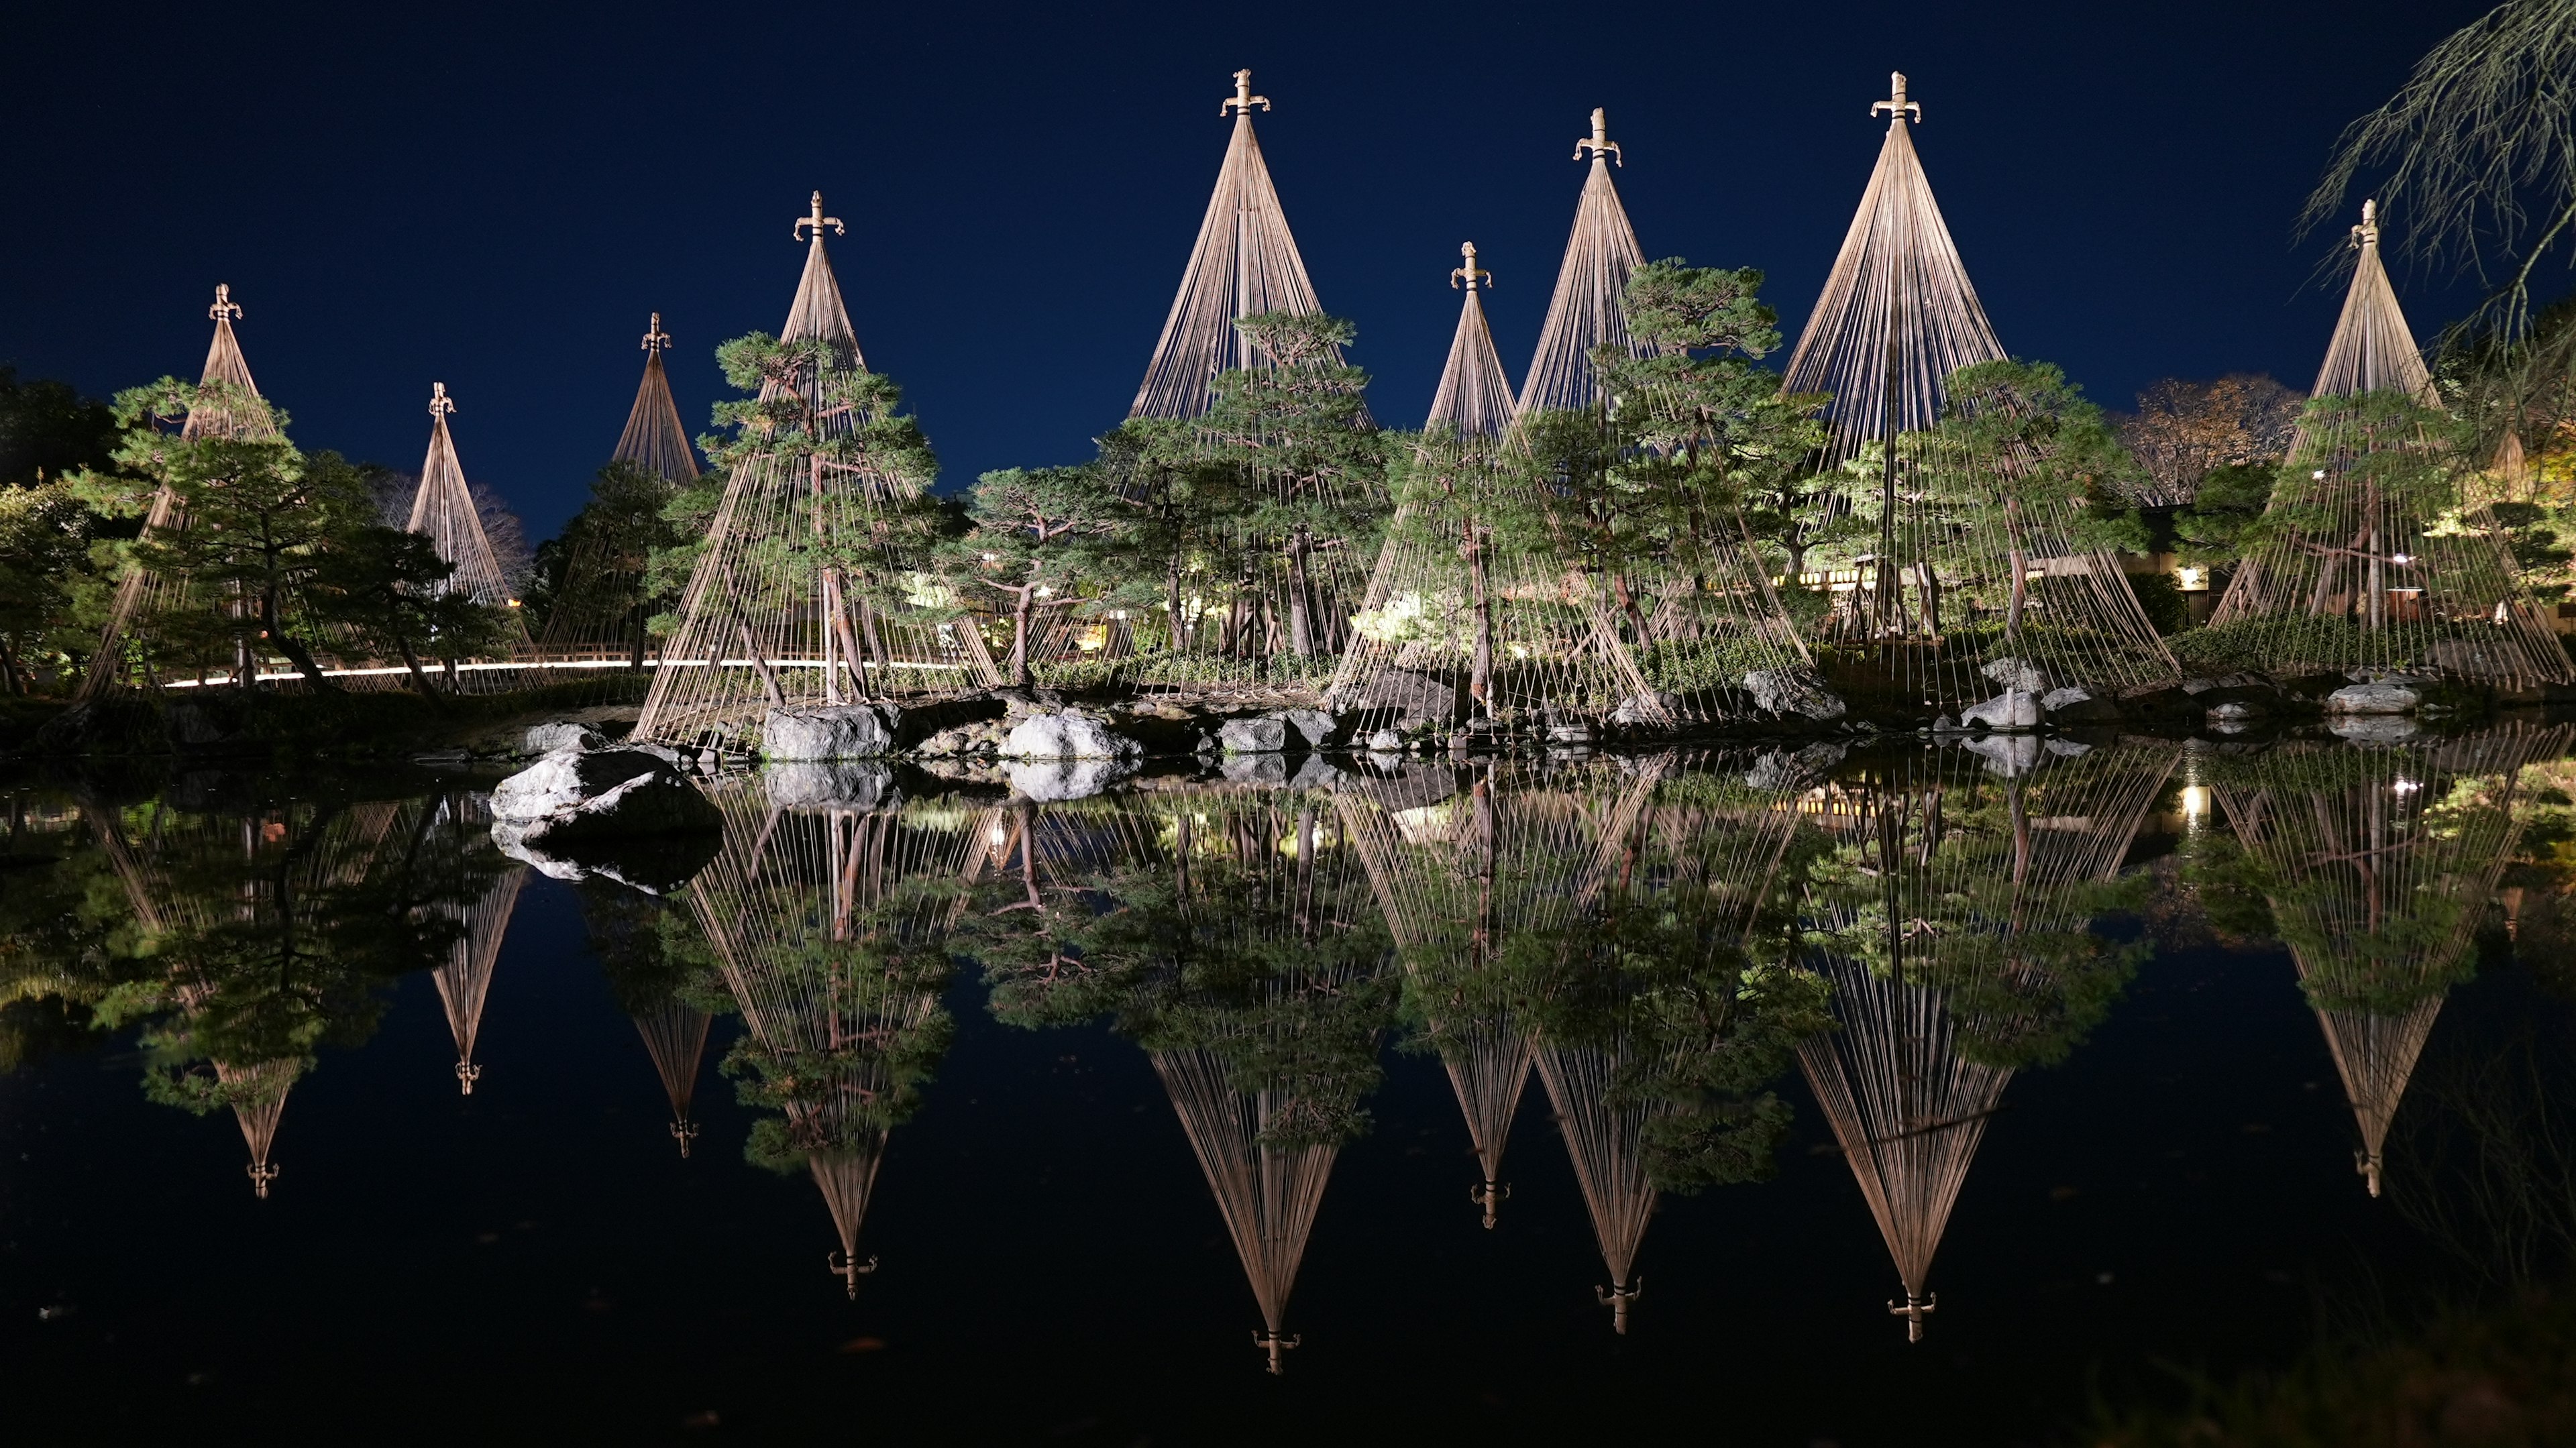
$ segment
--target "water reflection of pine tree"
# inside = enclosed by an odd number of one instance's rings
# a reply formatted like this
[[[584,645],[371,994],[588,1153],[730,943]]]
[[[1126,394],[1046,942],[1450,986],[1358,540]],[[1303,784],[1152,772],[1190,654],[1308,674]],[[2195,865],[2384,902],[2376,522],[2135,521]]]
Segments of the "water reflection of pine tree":
[[[2238,883],[2263,895],[2274,932],[2289,948],[2357,1119],[2362,1145],[2354,1160],[2371,1196],[2381,1193],[2384,1139],[2448,990],[2474,970],[2473,931],[2522,831],[2515,806],[2518,775],[2526,765],[2565,753],[2571,730],[2512,726],[2452,739],[2425,737],[2400,744],[2364,747],[2328,742],[2286,744],[2249,758],[2220,758],[2207,766],[2214,793],[2244,855]]]
[[[859,1278],[877,1265],[856,1257],[857,1240],[891,1127],[910,1117],[952,1031],[938,997],[948,972],[945,942],[969,882],[984,863],[982,812],[936,805],[790,804],[765,778],[734,781],[713,791],[725,817],[724,848],[689,887],[689,900],[747,1029],[725,1064],[747,1100],[782,1112],[755,1125],[748,1152],[754,1160],[784,1171],[805,1164],[832,1211],[841,1245],[828,1264],[855,1299]]]
[[[1007,872],[987,887],[966,946],[983,962],[1001,1018],[1022,1025],[1072,1023],[1111,1013],[1117,1029],[1147,1049],[1217,1201],[1264,1318],[1255,1338],[1275,1374],[1300,1339],[1285,1332],[1285,1311],[1339,1146],[1366,1126],[1361,1100],[1378,1082],[1377,1044],[1394,1011],[1394,979],[1366,877],[1327,796],[1281,791],[1248,791],[1159,799],[1131,797],[1018,809],[1000,848]]]
[[[323,1043],[354,1045],[371,1035],[383,1007],[381,988],[407,970],[429,967],[445,956],[460,930],[454,905],[487,887],[500,862],[485,840],[451,840],[417,828],[423,811],[440,807],[435,796],[427,805],[396,801],[264,800],[234,808],[183,809],[161,802],[130,809],[84,800],[83,813],[125,892],[134,923],[119,952],[156,962],[138,1011],[164,1017],[143,1036],[155,1066],[145,1081],[153,1098],[201,1113],[225,1105],[233,1110],[250,1153],[248,1174],[263,1199],[279,1172],[270,1155],[288,1094]]]
[[[1810,942],[1833,988],[1838,1031],[1801,1046],[1800,1061],[1896,1261],[1905,1295],[1891,1306],[1917,1341],[1936,1297],[1926,1289],[1929,1268],[1984,1130],[2016,1068],[2060,1060],[2107,1011],[2134,965],[2132,952],[2087,929],[2097,914],[2137,903],[2117,877],[2131,841],[2179,755],[2171,747],[2118,746],[2070,758],[2043,752],[2033,767],[2010,761],[2001,777],[1981,755],[1947,748],[1849,786],[1818,791],[1808,805],[1833,838],[1833,849],[1813,865],[1806,895]]]

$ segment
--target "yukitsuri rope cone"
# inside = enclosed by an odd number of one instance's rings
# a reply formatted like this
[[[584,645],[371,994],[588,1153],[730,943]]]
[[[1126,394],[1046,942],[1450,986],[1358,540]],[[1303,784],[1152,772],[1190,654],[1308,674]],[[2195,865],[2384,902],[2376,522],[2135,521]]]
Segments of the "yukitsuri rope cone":
[[[542,657],[552,666],[623,661],[629,668],[644,668],[650,643],[642,601],[630,607],[604,607],[604,601],[632,596],[642,573],[640,557],[593,532],[582,534],[564,568],[563,599],[548,617],[541,642]],[[630,414],[611,457],[611,465],[626,464],[676,491],[700,477],[698,462],[669,385],[663,355],[672,342],[655,311],[641,343],[647,359]]]
[[[1624,168],[1624,155],[1618,143],[1608,140],[1605,109],[1597,108],[1591,114],[1591,135],[1576,142],[1575,159],[1590,158],[1590,165],[1538,345],[1516,409],[1522,415],[1542,410],[1584,411],[1602,404],[1605,395],[1591,360],[1596,347],[1608,346],[1639,355],[1627,327],[1623,297],[1629,278],[1645,259],[1609,171],[1613,156]]]
[[[2474,933],[2523,829],[2515,798],[2524,767],[2566,753],[2576,729],[2514,725],[2462,737],[2359,746],[2331,742],[2283,743],[2255,756],[2212,759],[2202,767],[2233,833],[2260,869],[2259,882],[2322,1029],[2360,1129],[2355,1166],[2374,1198],[2382,1189],[2385,1137],[2449,989],[2475,970]]]
[[[443,383],[435,383],[428,407],[433,426],[406,530],[430,537],[439,557],[455,567],[444,589],[464,593],[485,606],[507,611],[512,621],[511,658],[467,660],[455,666],[449,686],[486,691],[516,688],[521,678],[520,665],[532,649],[512,583],[501,569],[460,464],[447,420],[456,409]]]
[[[1958,454],[1931,431],[1950,411],[1949,381],[1961,368],[2005,359],[1914,152],[1908,129],[1923,113],[1896,72],[1889,99],[1871,107],[1890,121],[1880,157],[1822,294],[1785,370],[1785,391],[1831,394],[1829,439],[1818,466],[1850,473],[1847,498],[1815,537],[1874,531],[1853,546],[1856,581],[1838,590],[1823,636],[1839,642],[1876,644],[1890,678],[1930,706],[1954,708],[1997,692],[1987,666],[2016,658],[2026,667],[2005,670],[2016,685],[2081,685],[2117,691],[2171,681],[2179,672],[2108,551],[2080,548],[2071,535],[2076,503],[2066,498],[2022,497],[1994,506],[2031,462],[2008,447],[1993,455]],[[2001,619],[2003,631],[1971,626]]]
[[[90,701],[121,685],[155,682],[149,660],[151,620],[159,613],[194,606],[218,607],[214,600],[193,598],[185,579],[160,577],[138,566],[130,566],[119,584],[101,640],[75,698]],[[182,425],[181,437],[268,438],[277,435],[273,417],[261,398],[231,325],[243,309],[230,298],[228,285],[218,284],[209,314],[215,326],[199,387],[209,389]],[[172,491],[166,485],[155,492],[146,517],[143,535],[186,528],[187,521]],[[148,657],[140,663],[130,655],[139,644]]]
[[[1498,642],[1497,705],[1648,726],[1707,720],[1726,713],[1724,695],[1748,672],[1805,674],[1813,662],[1783,612],[1739,518],[1730,513],[1698,529],[1651,573],[1613,579],[1579,565],[1570,554],[1571,520],[1550,517],[1546,543],[1513,551],[1499,588],[1500,610],[1524,636]],[[1594,360],[1602,352],[1644,355],[1628,324],[1625,291],[1644,256],[1610,174],[1613,157],[1624,167],[1624,152],[1607,135],[1606,113],[1593,110],[1590,135],[1577,140],[1573,158],[1591,161],[1538,345],[1514,412],[1521,428],[1547,413],[1602,413],[1612,404]],[[1544,499],[1517,499],[1523,512]],[[1620,594],[1641,606],[1618,608]]]
[[[1835,843],[1811,871],[1805,909],[1817,967],[1832,984],[1836,1030],[1799,1046],[1800,1065],[1868,1202],[1899,1273],[1903,1295],[1889,1306],[1916,1342],[1937,1299],[1928,1289],[1928,1272],[1987,1123],[2020,1062],[2047,1058],[2029,1039],[2056,1024],[2047,1003],[2113,948],[2086,928],[2179,753],[2175,749],[2123,745],[2067,759],[2049,753],[1950,749],[1880,779],[1823,790],[1807,804]]]
[[[158,801],[138,812],[124,811],[84,797],[80,809],[125,893],[135,920],[146,936],[167,950],[226,927],[295,931],[294,907],[313,890],[361,881],[373,867],[402,809],[396,802],[367,802],[318,822],[308,805],[254,817],[176,812]],[[250,1156],[246,1171],[257,1197],[265,1200],[279,1172],[271,1153],[290,1089],[313,1064],[310,1058],[292,1057],[257,1061],[210,1060],[220,1091],[232,1108]],[[183,1016],[194,1020],[214,1003],[214,987],[181,961],[173,964],[174,988]],[[244,884],[237,873],[282,857],[289,861],[283,874]],[[229,885],[218,894],[193,877],[210,869]],[[302,838],[318,823],[323,837],[308,850]],[[274,885],[282,880],[289,899],[281,901]]]
[[[2440,425],[2434,389],[2381,261],[2375,203],[2365,201],[2362,222],[2351,231],[2356,269],[2313,393],[2257,536],[2213,613],[2212,625],[2244,633],[2267,667],[2282,672],[2420,670],[2512,688],[2576,681],[2576,667],[2519,577],[2501,528],[2469,486],[2472,467],[2429,434]]]
[[[1235,326],[1237,320],[1270,312],[1314,314],[1322,311],[1287,223],[1252,126],[1252,108],[1271,109],[1269,98],[1251,94],[1250,70],[1235,72],[1235,95],[1221,103],[1220,114],[1234,116],[1231,140],[1175,300],[1130,411],[1131,418],[1188,418],[1203,416],[1214,402],[1213,381],[1223,371],[1264,365],[1266,361]]]
[[[1317,317],[1323,312],[1287,224],[1252,126],[1251,111],[1272,104],[1251,91],[1250,70],[1242,70],[1219,113],[1234,116],[1231,142],[1170,313],[1131,409],[1130,419],[1194,422],[1196,445],[1209,455],[1274,448],[1284,443],[1273,418],[1257,409],[1221,409],[1217,379],[1232,372],[1341,371],[1341,345],[1328,339],[1263,337],[1237,323],[1264,316]],[[1368,559],[1341,539],[1312,539],[1302,526],[1282,534],[1251,518],[1198,516],[1175,559],[1161,647],[1140,660],[1133,677],[1149,689],[1258,678],[1322,683],[1323,663],[1347,645],[1349,617],[1365,589]],[[1257,467],[1241,482],[1287,511],[1320,502],[1327,512],[1367,516],[1377,509],[1373,478],[1357,484],[1336,468],[1321,476]],[[1068,619],[1054,626],[1040,656],[1064,658],[1076,630]],[[1367,408],[1353,396],[1349,401],[1365,426]],[[1132,638],[1131,626],[1111,630]]]
[[[756,1128],[752,1148],[775,1166],[802,1158],[831,1210],[840,1245],[826,1263],[851,1298],[877,1262],[857,1256],[857,1241],[891,1128],[910,1115],[945,1038],[938,993],[948,971],[944,942],[984,858],[983,841],[999,812],[900,806],[833,798],[845,775],[828,767],[792,766],[728,779],[709,790],[724,816],[724,846],[687,889],[691,909],[720,963],[723,984],[740,1007],[747,1032],[738,1046],[747,1095],[784,1113]]]
[[[529,869],[520,863],[501,871],[474,899],[435,907],[457,918],[463,930],[451,946],[448,960],[432,972],[458,1054],[454,1070],[462,1094],[472,1094],[483,1068],[474,1059],[476,1042],[497,961]],[[491,821],[481,795],[457,799],[441,797],[431,827],[487,837]]]
[[[1427,675],[1464,696],[1477,716],[1490,721],[1576,700],[1653,696],[1625,643],[1584,600],[1598,594],[1544,555],[1496,545],[1495,511],[1525,512],[1534,502],[1514,473],[1516,404],[1495,350],[1480,297],[1493,275],[1478,266],[1474,243],[1466,243],[1450,281],[1465,290],[1460,319],[1414,462],[1418,488],[1438,487],[1438,501],[1422,507],[1410,496],[1399,505],[1326,698],[1337,707],[1364,706],[1397,674],[1407,680]],[[1577,271],[1570,251],[1566,274]]]
[[[866,419],[826,400],[867,368],[826,251],[825,231],[846,232],[840,218],[826,216],[819,190],[792,233],[811,245],[780,341],[823,344],[830,358],[821,374],[801,377],[795,387],[815,412],[821,436],[747,454],[731,469],[635,732],[636,736],[682,744],[741,740],[771,709],[823,707],[1000,682],[975,628],[952,612],[908,544],[890,541],[893,515],[919,505],[923,486],[862,458],[852,463],[832,454],[833,445],[857,435]],[[784,384],[764,383],[764,402],[791,396]]]

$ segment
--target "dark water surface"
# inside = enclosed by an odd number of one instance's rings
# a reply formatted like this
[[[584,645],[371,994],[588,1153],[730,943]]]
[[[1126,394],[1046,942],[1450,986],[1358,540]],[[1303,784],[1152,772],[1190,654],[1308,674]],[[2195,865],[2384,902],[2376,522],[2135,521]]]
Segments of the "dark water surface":
[[[549,879],[491,847],[476,778],[290,775],[21,782],[11,789],[0,981],[0,1367],[10,1442],[385,1440],[1142,1443],[1718,1441],[1781,1445],[2048,1442],[2083,1421],[2090,1392],[2162,1391],[2164,1362],[2228,1371],[2288,1360],[2326,1320],[2443,1290],[2447,1243],[2418,1225],[2449,1186],[2422,1129],[2469,1064],[2570,1043],[2550,861],[2568,832],[2569,734],[2533,723],[2406,740],[1889,751],[1342,767],[1304,787],[1159,777],[1070,803],[857,770],[723,781],[724,850],[667,902],[610,881]],[[1476,1115],[1509,1189],[1483,1227]],[[687,1156],[650,1041],[686,1096]],[[1909,1343],[1906,1272],[1932,1307]]]

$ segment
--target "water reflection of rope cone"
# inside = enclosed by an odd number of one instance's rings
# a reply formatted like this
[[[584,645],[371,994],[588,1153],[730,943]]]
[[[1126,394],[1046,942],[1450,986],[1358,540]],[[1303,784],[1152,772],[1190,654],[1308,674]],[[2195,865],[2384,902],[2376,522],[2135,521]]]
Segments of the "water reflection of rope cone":
[[[1509,1193],[1498,1178],[1510,1127],[1535,1058],[1527,1030],[1507,1010],[1450,1005],[1491,970],[1512,933],[1566,927],[1599,869],[1597,823],[1580,798],[1535,789],[1498,791],[1491,767],[1473,779],[1463,794],[1447,793],[1456,783],[1435,773],[1336,794],[1345,834],[1356,846],[1407,972],[1408,988],[1425,997],[1424,1007],[1485,1179],[1470,1191],[1489,1229],[1496,1225],[1498,1202]]]
[[[812,803],[755,777],[722,783],[709,791],[725,818],[724,844],[688,892],[692,910],[720,964],[723,981],[743,1012],[749,1062],[783,1098],[787,1144],[800,1151],[833,1219],[840,1248],[826,1260],[852,1296],[877,1259],[861,1257],[856,1247],[893,1124],[880,1102],[912,1085],[889,1060],[937,1013],[937,994],[898,976],[902,959],[938,955],[986,855],[985,832],[1000,810]],[[685,1095],[675,1095],[676,1137],[688,1141]],[[685,1038],[692,1072],[704,1025]]]
[[[2362,749],[2340,744],[2283,744],[2255,757],[2212,761],[2215,796],[2241,846],[2263,866],[2276,929],[2288,947],[2354,1113],[2360,1137],[2354,1168],[2373,1198],[2384,1188],[2386,1137],[2450,988],[2470,964],[2476,926],[2520,837],[2523,822],[2514,806],[2525,767],[2566,751],[2576,731],[2515,725],[2466,736],[2429,738]]]
[[[1277,1373],[1300,1338],[1285,1331],[1285,1313],[1340,1146],[1339,1139],[1280,1142],[1274,1132],[1294,1128],[1317,1107],[1311,1093],[1331,1091],[1331,1080],[1239,1081],[1230,1048],[1294,1046],[1305,1025],[1268,1005],[1332,1004],[1388,967],[1377,949],[1344,950],[1352,932],[1373,918],[1367,878],[1334,799],[1320,794],[1249,790],[1193,803],[1176,815],[1123,798],[1038,807],[995,838],[991,854],[1007,862],[1016,854],[1030,898],[1100,889],[1099,869],[1169,890],[1174,913],[1166,963],[1202,959],[1259,959],[1269,964],[1257,1005],[1222,1006],[1186,1040],[1147,1052],[1218,1207],[1263,1319],[1253,1338]]]
[[[471,1095],[482,1074],[482,1066],[474,1060],[480,1025],[502,946],[528,873],[526,865],[515,865],[499,874],[469,907],[441,906],[439,912],[459,920],[463,928],[450,950],[449,959],[432,973],[459,1054],[453,1070],[462,1095]],[[432,827],[463,828],[478,833],[489,829],[488,807],[483,797],[470,795],[452,799],[442,797],[433,812]]]
[[[2003,985],[2006,1012],[2016,992],[2045,992],[2051,983],[2049,952],[2090,938],[2086,891],[2117,878],[2131,843],[2178,758],[2179,749],[2123,745],[2065,759],[2051,754],[2034,770],[1996,779],[1980,757],[1960,749],[1896,767],[1889,778],[1822,791],[1820,817],[1835,837],[1835,855],[1817,866],[1805,906],[1811,937],[1825,941],[1815,961],[1832,986],[1838,1030],[1800,1044],[1800,1066],[1866,1199],[1901,1278],[1902,1295],[1888,1305],[1917,1342],[1938,1298],[1925,1285],[1953,1206],[2015,1067],[1971,1059],[1970,1038],[2010,1039],[2013,1017],[1981,1014],[1950,986]],[[1934,983],[1962,961],[1976,978]]]
[[[396,801],[367,801],[319,816],[320,839],[301,849],[317,818],[294,807],[248,815],[182,812],[155,801],[136,835],[129,834],[122,811],[84,795],[80,811],[123,890],[135,920],[149,937],[200,932],[228,925],[265,925],[291,932],[304,924],[293,913],[318,888],[356,883],[368,875],[402,808]],[[250,1158],[245,1171],[258,1198],[265,1199],[280,1172],[271,1154],[289,1092],[310,1062],[294,1058],[247,1062],[210,1058],[208,1063],[231,1106]],[[213,988],[174,963],[173,988],[183,1017],[193,1022],[212,1002]],[[219,892],[183,883],[197,869],[221,878],[235,870],[245,874]],[[292,850],[281,877],[257,873],[279,850]],[[280,885],[292,903],[281,909]]]
[[[667,998],[654,1008],[632,1017],[663,1086],[673,1117],[668,1129],[685,1159],[700,1129],[692,1117],[694,1085],[712,1020],[707,1014],[676,999]]]
[[[849,1248],[833,1251],[827,1258],[827,1268],[830,1274],[844,1279],[847,1299],[855,1301],[858,1291],[858,1279],[862,1276],[871,1275],[878,1269],[879,1259],[873,1254],[863,1262],[858,1261]]]
[[[1254,1343],[1265,1351],[1267,1359],[1267,1371],[1274,1376],[1284,1375],[1284,1352],[1302,1346],[1302,1335],[1289,1336],[1275,1330],[1255,1331],[1252,1335]]]

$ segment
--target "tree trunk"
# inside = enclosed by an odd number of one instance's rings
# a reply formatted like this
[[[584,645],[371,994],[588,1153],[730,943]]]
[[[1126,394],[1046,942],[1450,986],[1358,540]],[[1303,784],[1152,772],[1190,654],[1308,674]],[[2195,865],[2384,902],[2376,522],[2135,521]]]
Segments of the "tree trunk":
[[[424,696],[436,698],[436,692],[425,673],[414,649],[408,638],[397,638],[397,649],[407,668],[414,688]]]
[[[1311,535],[1301,526],[1291,537],[1286,550],[1289,569],[1288,623],[1290,652],[1299,657],[1310,657],[1314,654],[1306,564],[1306,558],[1311,546]]]
[[[261,594],[261,621],[270,640],[285,654],[310,686],[319,691],[328,691],[335,688],[324,676],[309,651],[285,632],[280,622],[277,589],[272,585]]]
[[[738,637],[762,682],[768,703],[775,709],[783,709],[787,706],[784,693],[774,672],[761,652],[747,623],[737,623]]]
[[[1471,518],[1467,528],[1466,554],[1468,558],[1475,632],[1471,660],[1470,697],[1490,722],[1495,713],[1492,699],[1493,625],[1486,562],[1478,529]]]
[[[1009,677],[1013,687],[1023,689],[1034,687],[1033,674],[1028,661],[1028,641],[1032,621],[1034,584],[1022,584],[1016,591],[1014,610],[1014,635],[1009,661]]]
[[[2020,503],[2016,498],[2006,498],[2006,517],[2008,533],[2008,565],[2010,569],[2010,585],[2006,632],[2007,641],[2018,649],[2027,595],[2027,564],[2022,539]]]

